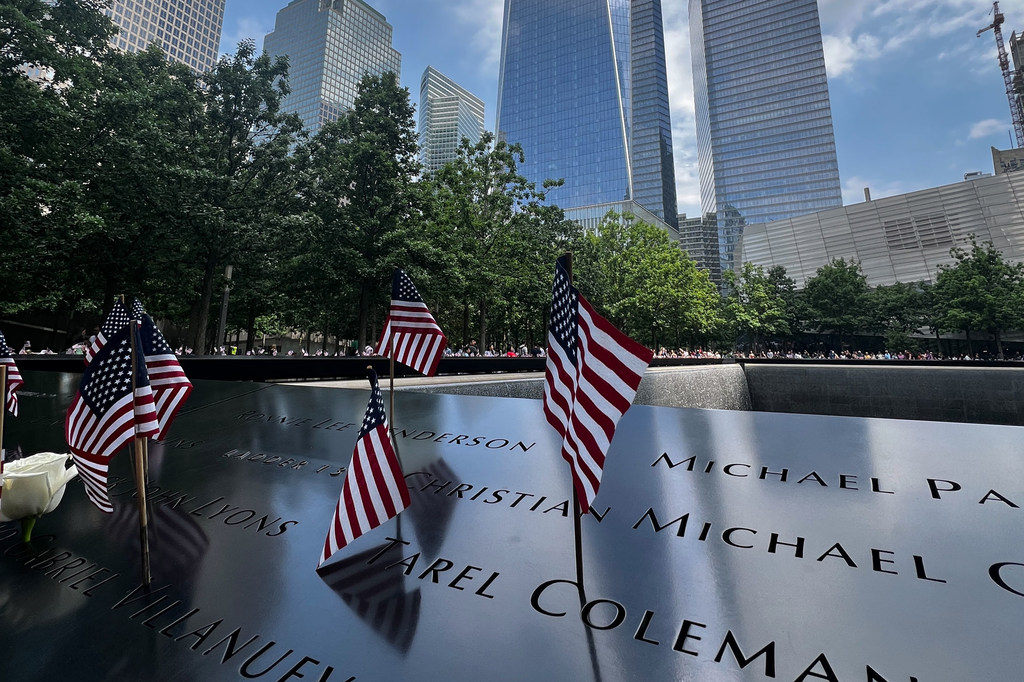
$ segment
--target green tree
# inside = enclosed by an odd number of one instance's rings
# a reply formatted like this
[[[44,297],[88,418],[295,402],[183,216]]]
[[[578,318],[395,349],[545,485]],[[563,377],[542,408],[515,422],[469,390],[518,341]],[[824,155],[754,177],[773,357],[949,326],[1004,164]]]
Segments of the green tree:
[[[653,346],[670,342],[670,332],[691,339],[710,337],[721,323],[718,291],[708,277],[668,235],[665,230],[629,215],[621,216],[611,213],[604,218],[595,231],[587,234],[576,273],[580,287],[590,301],[614,324],[626,333]]]
[[[786,299],[786,292],[791,292],[795,284],[785,274],[784,268],[780,271],[776,270],[770,275],[763,267],[746,262],[739,273],[728,269],[723,275],[728,291],[725,301],[726,314],[737,335],[745,335],[751,338],[755,351],[763,347],[768,339],[791,334],[789,305]]]
[[[353,107],[337,121],[322,128],[311,142],[304,195],[317,222],[311,237],[316,248],[303,265],[308,271],[319,267],[323,275],[309,285],[322,288],[324,297],[335,296],[337,302],[351,301],[358,315],[356,325],[360,347],[368,342],[372,312],[388,299],[393,268],[429,261],[431,254],[429,243],[422,237],[421,212],[414,180],[419,171],[416,136],[408,89],[399,87],[396,74],[388,72],[379,77],[368,75],[361,80]],[[337,307],[331,307],[333,319],[341,315]]]
[[[942,329],[949,331],[965,331],[972,355],[970,332],[977,329],[993,335],[997,348],[998,357],[1003,359],[1002,333],[1008,329],[1019,328],[1024,322],[1024,264],[1008,262],[990,241],[979,245],[972,236],[969,248],[955,247],[949,252],[956,261],[955,265],[940,265],[933,291],[936,321]]]
[[[525,157],[520,145],[494,141],[494,135],[487,132],[475,146],[463,139],[457,158],[432,175],[433,205],[431,214],[436,242],[453,257],[445,270],[450,273],[443,286],[446,297],[462,310],[462,341],[468,340],[471,309],[479,316],[478,334],[482,348],[488,345],[488,324],[493,312],[505,323],[506,330],[514,328],[530,336],[550,299],[550,285],[555,259],[562,250],[570,249],[579,237],[579,228],[565,220],[560,208],[544,204],[549,190],[561,185],[561,181],[546,181],[540,190],[517,171]]]
[[[841,258],[834,259],[828,264],[818,269],[815,275],[806,282],[803,296],[808,323],[820,331],[830,331],[837,335],[841,345],[844,338],[856,331],[864,329],[869,325],[868,308],[868,288],[865,277],[858,262],[852,260],[848,262]]]
[[[3,227],[4,258],[0,262],[0,281],[4,281],[4,294],[0,299],[0,312],[13,313],[34,309],[74,308],[75,293],[67,278],[75,272],[69,265],[78,245],[75,235],[93,230],[101,221],[82,204],[88,188],[67,166],[94,142],[82,121],[93,106],[101,75],[101,60],[109,53],[108,40],[115,28],[98,10],[104,3],[87,0],[12,0],[0,4],[0,161],[0,223]]]
[[[201,80],[202,106],[195,119],[181,123],[190,127],[192,168],[178,168],[176,195],[181,203],[173,221],[182,236],[182,258],[194,267],[181,284],[194,293],[189,302],[189,334],[186,342],[201,353],[209,347],[208,326],[214,289],[226,265],[243,262],[263,244],[258,234],[279,224],[279,216],[296,211],[298,184],[291,152],[302,128],[298,115],[281,113],[280,101],[288,92],[286,58],[257,55],[252,40],[239,43],[235,54],[221,59]]]
[[[881,285],[873,289],[869,295],[869,307],[872,317],[871,326],[884,335],[887,348],[894,351],[913,349],[918,345],[910,336],[927,324],[927,309],[922,284],[917,282],[907,283],[897,282],[891,285]]]

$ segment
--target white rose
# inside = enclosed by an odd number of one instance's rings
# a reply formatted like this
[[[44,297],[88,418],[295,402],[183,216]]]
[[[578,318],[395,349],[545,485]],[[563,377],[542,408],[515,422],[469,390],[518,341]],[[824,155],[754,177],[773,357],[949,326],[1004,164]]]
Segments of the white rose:
[[[37,517],[54,510],[61,501],[67,483],[78,474],[76,467],[65,468],[71,455],[46,452],[5,463],[3,472],[0,476],[2,487],[0,494],[0,522]]]

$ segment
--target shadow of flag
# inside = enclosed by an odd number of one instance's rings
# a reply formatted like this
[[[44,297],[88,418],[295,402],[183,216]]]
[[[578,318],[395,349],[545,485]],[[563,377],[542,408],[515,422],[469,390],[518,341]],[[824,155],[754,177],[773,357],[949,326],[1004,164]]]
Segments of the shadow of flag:
[[[415,496],[405,514],[411,517],[416,537],[426,556],[437,556],[445,538],[457,499],[449,496],[450,491],[446,490],[421,492]],[[419,469],[429,473],[434,481],[451,482],[455,481],[455,473],[442,457]]]
[[[404,588],[405,573],[399,568],[385,570],[386,566],[394,564],[402,559],[403,544],[389,543],[380,545],[321,567],[317,572],[329,587],[336,592],[353,611],[382,638],[403,654],[407,652],[413,640],[418,623],[421,604],[421,596],[419,587],[407,593]],[[367,563],[376,556],[373,564]]]
[[[148,527],[150,550],[151,574],[154,582],[181,584],[191,584],[204,558],[210,543],[204,531],[186,511],[162,505],[150,505],[148,509]],[[132,498],[115,503],[113,513],[104,519],[104,527],[125,551],[134,552],[136,565],[141,567],[141,557],[139,547],[139,513],[136,500]]]

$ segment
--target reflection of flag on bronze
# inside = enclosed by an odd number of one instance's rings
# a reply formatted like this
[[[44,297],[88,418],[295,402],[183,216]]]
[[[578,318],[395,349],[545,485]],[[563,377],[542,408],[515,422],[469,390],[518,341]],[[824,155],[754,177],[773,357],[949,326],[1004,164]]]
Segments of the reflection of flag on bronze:
[[[159,431],[155,437],[161,440],[165,437],[178,410],[191,393],[193,387],[181,367],[175,355],[151,317],[145,312],[140,302],[136,299],[133,304],[132,313],[134,319],[141,320],[141,349],[145,359],[146,368],[153,394],[159,426]]]
[[[402,560],[402,543],[395,542],[374,547],[358,554],[348,556],[320,570],[321,577],[363,621],[372,626],[375,631],[402,652],[408,651],[417,627],[421,601],[419,587],[408,593],[404,591],[404,574],[400,568],[386,568]]]
[[[332,554],[356,538],[397,515],[409,505],[410,497],[397,457],[389,438],[382,396],[375,371],[370,369],[371,395],[340,496],[318,565],[322,565]]]
[[[433,375],[446,346],[447,340],[409,278],[401,269],[396,268],[393,279],[391,307],[375,352],[389,358],[393,347],[394,359],[428,376]]]
[[[563,256],[556,265],[548,342],[544,397],[544,409],[547,420],[563,439],[561,455],[571,466],[574,486],[583,511],[587,512],[598,490],[604,463],[618,421],[631,404],[643,374],[653,356],[652,351],[630,339],[597,313],[589,303],[571,283]]]
[[[431,487],[428,491],[418,494],[414,503],[410,505],[407,515],[411,517],[419,545],[427,556],[437,556],[444,541],[457,499],[449,496],[451,489]],[[420,471],[429,473],[435,482],[454,482],[456,474],[443,458],[439,458],[420,468]]]
[[[65,435],[90,500],[108,514],[113,511],[107,491],[107,473],[109,460],[117,450],[137,437],[150,437],[158,431],[155,408],[142,354],[138,353],[132,366],[132,334],[137,348],[141,343],[138,327],[132,324],[109,337],[84,371],[79,390],[67,411]],[[133,393],[133,368],[135,377],[135,388]]]
[[[0,364],[7,366],[7,378],[6,395],[2,396],[3,402],[0,409],[6,409],[14,415],[18,416],[18,398],[16,393],[22,384],[24,383],[20,372],[15,363],[13,358],[14,352],[11,348],[7,346],[4,336],[0,332]],[[4,390],[0,387],[0,393]],[[2,470],[2,465],[0,465],[0,470]]]
[[[120,299],[117,300],[97,334],[91,337],[84,351],[84,360],[86,364],[90,363],[94,357],[113,335],[128,325],[130,319],[128,313]]]
[[[183,509],[175,508],[167,504],[152,504],[147,507],[148,532],[151,539],[151,563],[153,570],[153,581],[157,583],[174,583],[180,587],[194,583],[190,578],[198,572],[209,546],[208,538],[193,516]],[[117,538],[126,550],[136,547],[138,542],[137,531],[139,526],[137,505],[124,501],[114,505],[114,512],[103,520],[112,537]]]

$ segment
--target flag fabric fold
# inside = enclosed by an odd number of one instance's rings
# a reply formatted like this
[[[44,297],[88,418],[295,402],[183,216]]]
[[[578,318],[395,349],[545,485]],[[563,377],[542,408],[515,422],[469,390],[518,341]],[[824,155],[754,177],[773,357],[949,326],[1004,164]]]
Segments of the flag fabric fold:
[[[159,440],[164,439],[176,414],[193,389],[176,356],[153,320],[144,310],[141,303],[136,299],[132,307],[132,318],[141,321],[141,351],[144,357],[147,373],[154,399],[159,431],[154,437]]]
[[[393,276],[391,306],[375,353],[391,358],[393,352],[394,359],[428,376],[436,373],[438,363],[442,356],[447,343],[446,337],[435,321],[409,277],[400,269],[396,268]]]
[[[84,351],[84,362],[88,365],[99,351],[107,342],[109,338],[127,326],[130,320],[128,312],[121,300],[117,300],[97,334],[91,337]]]
[[[104,343],[93,356],[82,377],[80,387],[67,411],[65,426],[65,436],[90,500],[101,510],[108,513],[114,511],[107,490],[107,474],[110,460],[116,451],[138,437],[151,437],[159,431],[152,391],[141,352],[136,353],[134,366],[132,360],[132,335],[136,348],[142,349],[138,325],[126,324],[125,328],[105,336]]]
[[[4,393],[2,397],[3,403],[0,409],[6,409],[14,415],[18,417],[18,399],[17,392],[24,382],[13,357],[15,352],[7,345],[2,332],[0,332],[0,363],[7,366],[7,382],[6,387],[0,387],[0,392]]]
[[[583,512],[587,512],[598,491],[606,456],[619,420],[631,404],[643,375],[653,356],[653,352],[625,335],[598,313],[570,282],[565,257],[561,257],[556,265],[548,340],[543,406],[546,419],[562,439],[561,455],[570,465],[574,486]]]
[[[411,504],[409,492],[396,454],[389,437],[383,399],[375,371],[370,370],[371,395],[344,482],[341,494],[318,563],[318,568],[333,554],[355,539],[396,516]]]

